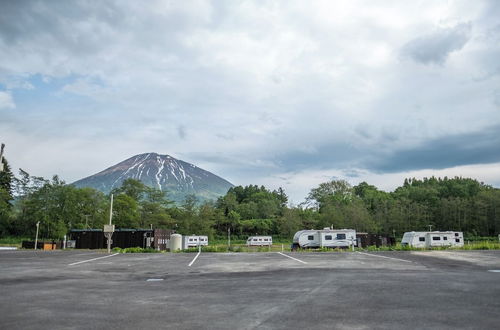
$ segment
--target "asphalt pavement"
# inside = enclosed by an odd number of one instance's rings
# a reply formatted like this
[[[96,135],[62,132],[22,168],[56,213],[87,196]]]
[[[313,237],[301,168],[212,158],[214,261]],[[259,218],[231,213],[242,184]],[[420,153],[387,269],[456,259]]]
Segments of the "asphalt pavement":
[[[209,253],[109,254],[90,251],[0,251],[0,329],[361,329],[491,329],[500,328],[500,251],[424,251],[420,252],[244,253]]]

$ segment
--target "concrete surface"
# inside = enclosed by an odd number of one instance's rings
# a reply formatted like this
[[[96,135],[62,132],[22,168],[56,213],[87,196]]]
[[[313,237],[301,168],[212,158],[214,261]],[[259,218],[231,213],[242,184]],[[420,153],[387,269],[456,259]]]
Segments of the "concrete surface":
[[[19,251],[0,251],[0,329],[292,329],[491,329],[500,327],[500,272],[492,272],[500,269],[500,251],[449,251],[397,252],[285,253],[298,261],[276,253],[201,253],[191,265],[196,253],[156,254],[120,254],[111,256],[89,251]]]

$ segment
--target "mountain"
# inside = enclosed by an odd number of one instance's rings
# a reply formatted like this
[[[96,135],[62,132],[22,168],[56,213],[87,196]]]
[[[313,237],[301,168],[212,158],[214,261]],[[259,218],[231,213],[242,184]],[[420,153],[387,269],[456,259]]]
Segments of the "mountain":
[[[91,187],[108,194],[113,189],[121,186],[122,182],[126,179],[131,178],[139,180],[148,186],[157,188],[167,192],[167,197],[172,200],[178,202],[183,201],[186,195],[193,194],[201,201],[217,199],[220,196],[225,195],[229,188],[234,187],[231,183],[220,177],[213,174],[194,165],[181,160],[176,159],[168,155],[160,155],[156,153],[145,153],[130,158],[89,177],[84,178],[73,183],[75,187]]]

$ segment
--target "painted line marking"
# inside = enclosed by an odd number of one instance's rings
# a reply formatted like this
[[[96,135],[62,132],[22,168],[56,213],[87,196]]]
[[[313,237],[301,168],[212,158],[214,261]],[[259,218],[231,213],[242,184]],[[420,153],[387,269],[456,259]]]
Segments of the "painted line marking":
[[[105,256],[91,259],[77,262],[69,264],[69,266],[75,265],[83,263],[92,261],[105,258],[111,257],[119,254],[120,253],[116,253],[114,254]]]
[[[189,264],[188,267],[191,267],[194,262],[195,262],[199,255],[200,255],[201,251],[199,251],[194,258]]]
[[[280,252],[276,252],[281,255],[289,258],[304,264],[307,264],[307,262],[303,261],[298,259],[285,254]]]
[[[488,272],[500,273],[500,270],[488,270]]]
[[[395,260],[400,261],[411,263],[413,263],[412,261],[396,258],[384,256],[372,254],[361,252],[357,251],[357,253],[370,256],[384,258],[391,259]]]
[[[161,278],[153,278],[145,280],[148,282],[152,282],[163,281],[163,279]]]

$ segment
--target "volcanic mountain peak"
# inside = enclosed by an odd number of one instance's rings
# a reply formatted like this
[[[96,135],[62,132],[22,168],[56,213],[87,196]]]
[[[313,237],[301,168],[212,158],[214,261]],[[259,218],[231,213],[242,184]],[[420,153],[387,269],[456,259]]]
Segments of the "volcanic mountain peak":
[[[107,193],[120,186],[124,180],[131,178],[141,181],[147,186],[154,187],[167,192],[167,196],[172,199],[179,202],[188,194],[195,194],[200,200],[214,199],[226,193],[233,185],[229,182],[213,174],[194,165],[175,158],[169,155],[161,155],[153,152],[136,155],[125,160],[96,174],[72,183],[78,187],[91,187]]]

